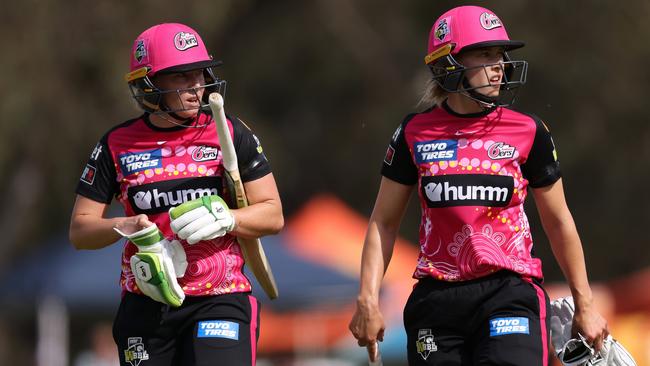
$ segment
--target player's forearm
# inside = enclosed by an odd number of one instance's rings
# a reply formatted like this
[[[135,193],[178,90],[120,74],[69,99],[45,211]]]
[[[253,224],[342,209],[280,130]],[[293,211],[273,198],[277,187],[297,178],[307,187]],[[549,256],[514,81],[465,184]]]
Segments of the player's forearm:
[[[278,200],[270,199],[269,200],[258,202],[250,206],[238,209],[231,210],[235,218],[235,227],[231,234],[241,237],[248,238],[258,238],[263,236],[277,234],[284,226],[284,221],[281,204]]]
[[[362,254],[360,282],[360,288],[358,300],[358,304],[378,304],[379,293],[382,281],[386,270],[390,262],[395,241],[397,234],[397,229],[392,229],[371,219],[368,228]]]
[[[76,215],[71,221],[69,232],[69,238],[72,244],[78,249],[99,249],[108,246],[121,238],[112,228],[119,222],[121,218],[100,218],[87,215]]]
[[[555,257],[566,279],[571,291],[577,309],[583,309],[592,305],[593,298],[591,289],[589,284],[582,245],[573,220],[570,215],[562,220],[552,223],[545,223],[544,227],[552,248]]]

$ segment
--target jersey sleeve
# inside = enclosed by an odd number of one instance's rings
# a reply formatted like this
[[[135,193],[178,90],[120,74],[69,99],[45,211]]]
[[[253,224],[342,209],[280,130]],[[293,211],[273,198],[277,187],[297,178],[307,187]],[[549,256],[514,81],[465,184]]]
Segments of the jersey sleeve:
[[[247,125],[242,122],[239,118],[227,116],[233,126],[233,142],[238,160],[238,166],[240,171],[240,175],[243,182],[253,181],[271,173],[270,165],[263,151],[260,141]]]
[[[546,125],[538,117],[532,116],[536,123],[536,130],[534,140],[526,161],[521,167],[523,175],[529,182],[529,186],[533,188],[538,188],[550,185],[557,181],[561,176],[560,165],[557,159],[557,154],[551,134]]]
[[[416,114],[412,114],[407,116],[394,133],[388,146],[381,171],[382,175],[392,180],[405,185],[413,185],[417,183],[418,173],[405,138],[405,130],[408,123]]]
[[[119,192],[119,188],[116,177],[115,165],[112,158],[108,146],[106,134],[96,145],[91,154],[83,170],[75,192],[80,195],[98,202],[109,204],[114,196]]]

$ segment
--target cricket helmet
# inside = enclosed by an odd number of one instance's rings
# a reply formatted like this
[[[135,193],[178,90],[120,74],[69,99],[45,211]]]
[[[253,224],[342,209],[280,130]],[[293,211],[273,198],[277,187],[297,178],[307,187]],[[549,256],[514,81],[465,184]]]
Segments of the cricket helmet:
[[[205,88],[201,104],[201,109],[208,108],[208,98],[209,94],[216,91],[223,95],[225,93],[226,81],[218,79],[213,72],[212,68],[222,64],[220,60],[215,60],[208,53],[204,42],[195,30],[185,25],[177,23],[164,23],[150,27],[137,37],[133,45],[130,60],[130,72],[126,74],[125,78],[128,83],[134,98],[141,108],[150,113],[172,113],[187,109],[183,108],[173,110],[166,106],[163,100],[164,94],[175,93],[180,97],[180,93],[188,90],[196,92],[196,89]],[[172,73],[180,73],[200,69],[204,70],[205,84],[197,88],[177,90],[161,90],[157,88],[152,80],[156,75]]]
[[[436,20],[430,32],[428,42],[428,52],[425,58],[425,62],[430,68],[433,73],[433,79],[447,92],[461,92],[478,101],[490,105],[509,105],[513,103],[518,87],[526,83],[527,61],[511,61],[507,52],[524,46],[523,42],[510,39],[503,23],[491,10],[476,6],[460,6],[447,11]],[[502,47],[504,51],[504,59],[502,63],[504,74],[499,97],[488,97],[475,90],[489,85],[470,86],[465,77],[465,73],[468,69],[456,60],[455,56],[464,51],[481,48],[494,47]],[[476,68],[482,68],[490,65],[483,65]]]

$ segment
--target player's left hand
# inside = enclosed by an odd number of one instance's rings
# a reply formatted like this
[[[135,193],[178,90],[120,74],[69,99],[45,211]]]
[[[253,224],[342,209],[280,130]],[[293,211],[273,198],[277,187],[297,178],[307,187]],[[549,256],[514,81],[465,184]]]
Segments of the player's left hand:
[[[606,321],[602,316],[592,305],[584,306],[580,307],[577,303],[573,319],[572,332],[573,335],[581,334],[585,339],[588,344],[591,344],[597,354],[603,347],[603,342],[609,334]]]
[[[178,235],[181,239],[186,240],[191,245],[203,240],[208,240],[223,236],[234,229],[235,225],[235,218],[222,198],[217,195],[210,195],[186,202],[170,209],[169,213],[171,220],[170,224],[172,231]]]

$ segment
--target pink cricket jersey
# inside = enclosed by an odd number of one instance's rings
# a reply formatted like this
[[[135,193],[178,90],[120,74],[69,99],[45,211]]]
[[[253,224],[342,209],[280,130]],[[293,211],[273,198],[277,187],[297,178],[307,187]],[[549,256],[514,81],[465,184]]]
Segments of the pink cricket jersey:
[[[415,278],[431,277],[446,281],[462,281],[480,277],[505,269],[527,276],[543,278],[541,261],[533,256],[533,242],[524,207],[528,187],[541,187],[552,184],[560,178],[560,171],[552,139],[545,125],[536,117],[500,107],[473,115],[457,115],[444,104],[421,113],[412,114],[407,117],[394,134],[385,157],[382,170],[383,176],[400,183],[410,185],[417,184],[422,215],[419,233],[420,254],[414,274]]]

